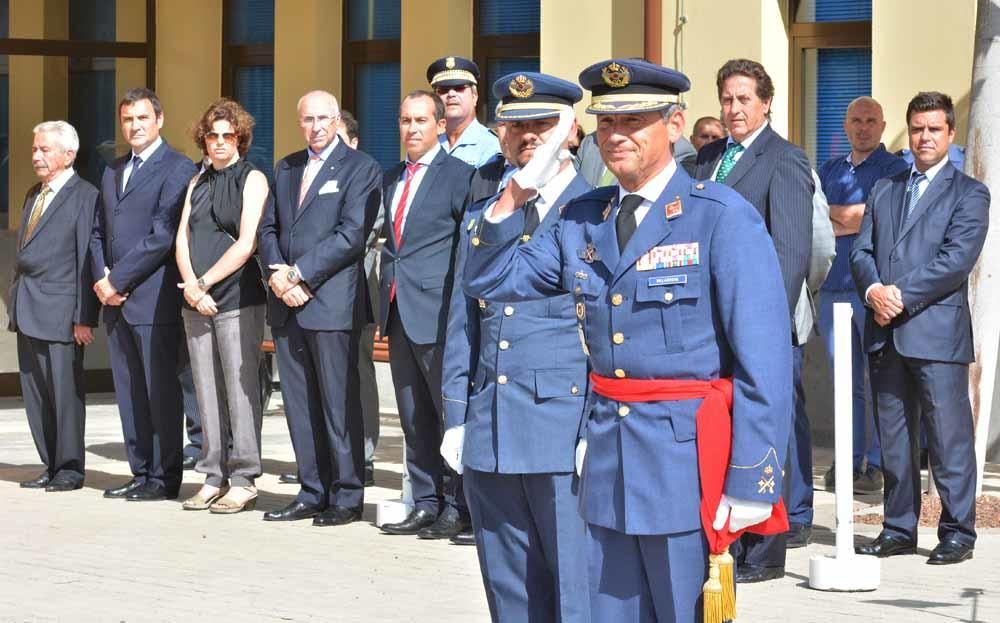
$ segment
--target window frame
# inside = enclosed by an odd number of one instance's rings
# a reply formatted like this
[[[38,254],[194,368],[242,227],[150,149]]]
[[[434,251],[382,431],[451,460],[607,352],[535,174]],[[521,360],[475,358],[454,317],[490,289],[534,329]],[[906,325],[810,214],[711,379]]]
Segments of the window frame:
[[[229,44],[230,27],[227,15],[229,2],[222,1],[222,16],[223,30],[222,34],[221,79],[220,92],[222,96],[233,97],[236,72],[239,68],[267,66],[274,67],[274,45],[273,41],[269,44]]]
[[[480,69],[480,83],[477,89],[479,96],[477,106],[477,116],[483,120],[489,119],[489,113],[486,109],[489,89],[498,77],[489,75],[489,59],[500,59],[527,58],[540,59],[540,32],[493,35],[485,35],[480,32],[480,0],[473,0],[473,60]]]
[[[344,26],[342,41],[342,58],[341,107],[351,111],[356,111],[356,91],[355,84],[357,76],[357,66],[367,64],[390,63],[401,63],[401,38],[387,39],[350,40],[347,27],[350,17],[350,2],[344,1],[342,5],[342,22]]]

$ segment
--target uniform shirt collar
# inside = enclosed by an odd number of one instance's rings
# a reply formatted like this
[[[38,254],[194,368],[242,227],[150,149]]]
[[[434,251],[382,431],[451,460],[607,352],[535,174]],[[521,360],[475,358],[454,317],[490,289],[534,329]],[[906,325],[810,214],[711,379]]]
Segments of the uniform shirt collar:
[[[671,159],[667,166],[659,173],[651,179],[644,185],[636,191],[631,193],[627,191],[619,185],[618,199],[620,204],[622,199],[629,194],[635,194],[639,195],[646,201],[653,203],[661,196],[667,185],[677,169],[677,165],[676,160]]]
[[[311,147],[307,147],[307,150],[311,159],[313,156],[317,156],[321,161],[325,161],[336,147],[340,141],[338,134],[334,140],[325,148],[319,153],[314,152]]]
[[[870,153],[860,162],[855,164],[852,159],[852,151],[850,151],[846,154],[844,159],[848,165],[849,165],[853,168],[857,168],[869,162],[875,163],[888,153],[883,143],[880,143],[878,147]]]
[[[158,137],[155,141],[144,149],[141,153],[137,154],[133,151],[132,154],[132,160],[136,156],[140,157],[143,163],[147,162],[152,155],[160,146],[163,142],[162,137]]]
[[[947,153],[944,158],[939,162],[931,167],[923,173],[926,177],[929,184],[937,175],[949,161]],[[910,177],[911,176],[918,172],[914,163],[911,167]]]
[[[554,204],[572,181],[576,175],[576,170],[571,163],[562,169],[552,180],[539,190],[540,202],[543,202],[545,206],[550,206]]]
[[[479,123],[477,119],[473,118],[472,122],[465,128],[452,149],[454,149],[462,145],[473,144],[477,143],[480,137],[484,131],[488,133],[489,131],[486,127]],[[446,132],[439,136],[439,144],[444,145],[448,144],[448,137]]]
[[[766,120],[761,126],[751,133],[740,142],[744,149],[744,150],[748,150],[752,144],[770,123]],[[735,142],[730,135],[727,140],[727,148]]]
[[[53,195],[57,194],[69,181],[75,173],[72,167],[66,169],[59,174],[51,181],[46,184],[51,190]]]

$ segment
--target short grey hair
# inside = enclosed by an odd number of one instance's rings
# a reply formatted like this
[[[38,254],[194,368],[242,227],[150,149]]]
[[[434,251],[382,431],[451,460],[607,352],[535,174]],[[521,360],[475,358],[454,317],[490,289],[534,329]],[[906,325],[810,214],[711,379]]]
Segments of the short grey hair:
[[[675,112],[684,110],[685,106],[680,103],[674,103],[666,108],[660,110],[661,115],[661,119],[664,121],[668,120]]]
[[[57,138],[57,144],[65,151],[71,151],[78,154],[79,146],[79,138],[76,129],[66,121],[57,120],[55,121],[47,121],[37,124],[33,129],[33,133],[37,134],[42,132],[54,134]]]

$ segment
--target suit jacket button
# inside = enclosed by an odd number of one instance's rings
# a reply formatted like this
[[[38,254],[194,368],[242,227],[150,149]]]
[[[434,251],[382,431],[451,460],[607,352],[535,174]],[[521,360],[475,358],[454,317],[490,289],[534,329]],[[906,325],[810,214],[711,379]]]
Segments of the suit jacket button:
[[[618,345],[623,344],[625,340],[624,335],[620,332],[618,332],[613,335],[612,340],[614,344]]]
[[[508,379],[506,375],[499,375],[497,379],[497,383],[501,385],[503,385],[507,384],[508,380]]]
[[[509,317],[513,315],[514,313],[514,309],[513,307],[508,305],[504,309],[504,315]]]
[[[579,393],[579,389],[577,385],[573,385],[571,388],[571,394],[573,394],[575,395]]]
[[[664,295],[664,300],[667,302],[671,302],[673,299],[673,293],[671,292],[666,292]]]
[[[505,350],[509,349],[510,345],[510,343],[506,340],[502,340],[499,342],[499,346],[500,350]]]
[[[615,377],[620,378],[625,378],[626,374],[624,370],[622,369],[615,369],[614,373]]]
[[[630,412],[630,408],[629,407],[625,405],[621,405],[618,410],[618,415],[622,417],[623,417],[627,416]]]

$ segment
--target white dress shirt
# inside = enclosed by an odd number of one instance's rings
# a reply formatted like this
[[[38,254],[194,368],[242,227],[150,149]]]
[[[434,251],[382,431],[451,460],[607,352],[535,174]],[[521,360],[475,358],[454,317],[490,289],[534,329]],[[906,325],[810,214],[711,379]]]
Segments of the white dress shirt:
[[[157,137],[157,139],[139,154],[131,153],[129,160],[123,172],[122,183],[122,193],[126,187],[133,171],[135,155],[139,155],[143,163],[139,167],[144,166],[147,161],[163,142],[162,137]]]
[[[735,154],[734,163],[739,161],[742,156],[750,147],[757,138],[769,124],[765,119],[765,122],[757,129],[744,138],[744,140],[739,142],[743,149]],[[715,181],[722,162],[722,158],[720,158],[713,171],[711,179]],[[727,138],[726,150],[735,143],[731,136]]]
[[[47,210],[58,193],[72,177],[75,173],[72,168],[68,168],[59,174],[51,181],[46,184],[51,191],[44,200],[39,217]],[[31,216],[29,213],[28,217],[30,220]]]
[[[406,203],[403,207],[403,218],[400,231],[401,235],[405,228],[410,208],[428,168],[441,149],[440,144],[436,144],[416,162],[422,165],[416,171],[410,185]],[[392,223],[395,223],[395,219],[402,193],[406,183],[407,173],[404,167],[403,173],[395,188],[389,207]],[[412,165],[411,161],[407,158],[406,163]]]
[[[569,163],[547,184],[539,191],[538,199],[535,205],[539,215],[539,222],[545,219],[548,212],[553,206],[560,196],[577,175],[576,169]]]

